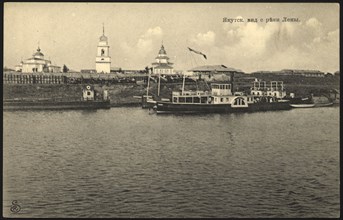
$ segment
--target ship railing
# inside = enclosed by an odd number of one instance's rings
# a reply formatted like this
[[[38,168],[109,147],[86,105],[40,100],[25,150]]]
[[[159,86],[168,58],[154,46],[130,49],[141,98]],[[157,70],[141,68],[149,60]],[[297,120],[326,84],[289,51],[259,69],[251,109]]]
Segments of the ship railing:
[[[211,95],[211,92],[205,91],[183,91],[185,92],[174,91],[173,93],[172,91],[172,96],[206,96]]]

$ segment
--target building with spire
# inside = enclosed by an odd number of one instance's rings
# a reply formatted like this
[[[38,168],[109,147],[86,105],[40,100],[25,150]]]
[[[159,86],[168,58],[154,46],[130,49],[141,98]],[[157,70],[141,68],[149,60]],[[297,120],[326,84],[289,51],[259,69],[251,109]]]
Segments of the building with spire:
[[[61,72],[61,67],[59,66],[53,65],[51,61],[46,59],[44,59],[44,55],[41,51],[40,47],[38,45],[37,51],[33,54],[31,58],[24,60],[26,61],[21,61],[20,64],[15,66],[15,70],[18,72],[24,72],[28,73],[37,72]]]
[[[104,25],[103,27],[103,33],[101,37],[97,47],[96,66],[96,72],[99,73],[110,73],[111,69],[111,58],[109,55],[109,50],[108,39],[105,35],[104,32]]]
[[[169,75],[174,74],[173,66],[172,68],[173,63],[169,62],[169,57],[168,57],[165,49],[164,48],[163,43],[159,51],[158,55],[155,59],[155,61],[156,62],[152,63],[153,67],[153,74],[162,74]]]

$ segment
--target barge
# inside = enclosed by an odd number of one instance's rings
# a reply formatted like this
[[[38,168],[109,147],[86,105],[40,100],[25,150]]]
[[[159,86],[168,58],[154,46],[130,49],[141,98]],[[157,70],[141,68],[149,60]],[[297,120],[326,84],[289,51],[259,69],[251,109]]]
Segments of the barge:
[[[71,109],[69,110],[91,109],[108,109],[111,107],[109,98],[106,89],[101,98],[95,98],[95,91],[93,87],[88,85],[83,88],[83,95],[80,100],[64,100],[42,99],[31,99],[27,100],[23,99],[12,99],[3,101],[3,110],[64,110]]]

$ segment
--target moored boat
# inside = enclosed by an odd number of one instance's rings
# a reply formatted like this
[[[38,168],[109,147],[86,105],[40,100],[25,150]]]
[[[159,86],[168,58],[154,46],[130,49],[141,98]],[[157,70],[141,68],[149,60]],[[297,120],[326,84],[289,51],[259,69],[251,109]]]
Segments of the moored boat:
[[[293,108],[310,108],[315,107],[315,104],[313,100],[312,96],[306,97],[294,97],[294,93],[291,93],[291,96],[286,98],[286,99],[290,101],[290,106]]]
[[[110,100],[108,96],[106,89],[101,98],[96,98],[94,88],[88,85],[83,88],[83,95],[80,100],[55,100],[51,98],[50,99],[44,98],[46,99],[11,99],[3,101],[3,110],[62,110],[71,109],[75,110],[86,109],[110,109]]]
[[[247,112],[261,111],[282,110],[289,110],[290,108],[289,101],[281,98],[287,94],[283,89],[283,83],[272,81],[269,89],[266,86],[262,87],[260,82],[255,83],[249,95],[247,95],[243,92],[232,92],[232,83],[211,83],[211,91],[178,91],[172,92],[172,97],[171,102],[157,101],[156,105],[154,108],[158,114],[163,113],[216,113]]]
[[[147,108],[151,109],[152,108],[156,105],[156,101],[153,98],[153,96],[146,95],[142,95],[142,97],[140,98],[142,98],[141,102],[142,104],[142,108]]]
[[[332,106],[335,104],[332,102],[328,102],[330,103],[315,103],[315,107],[327,107]]]
[[[290,104],[291,107],[296,108],[310,108],[315,107],[315,104]]]

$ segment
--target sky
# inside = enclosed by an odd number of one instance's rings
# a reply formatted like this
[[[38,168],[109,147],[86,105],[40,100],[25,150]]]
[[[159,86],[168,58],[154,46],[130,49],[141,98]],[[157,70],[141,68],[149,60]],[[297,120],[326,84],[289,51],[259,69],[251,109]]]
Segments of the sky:
[[[102,34],[103,22],[110,47],[111,66],[126,69],[143,69],[154,61],[163,42],[166,51],[176,70],[187,70],[202,65],[224,65],[247,72],[262,71],[271,71],[285,69],[304,69],[319,70],[325,72],[334,72],[339,70],[339,5],[335,3],[64,3],[4,3],[4,66],[12,68],[22,60],[29,59],[39,46],[47,59],[51,59],[52,63],[60,66],[67,65],[69,69],[77,70],[86,69],[95,69],[95,59],[99,38]],[[207,60],[197,54],[189,52],[188,47],[206,54]],[[242,22],[223,22],[224,18],[231,19],[243,19]],[[295,18],[284,22],[282,17]],[[248,19],[255,19],[259,22],[248,22]],[[272,17],[274,22],[265,22]]]

